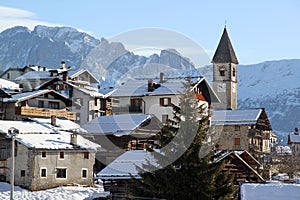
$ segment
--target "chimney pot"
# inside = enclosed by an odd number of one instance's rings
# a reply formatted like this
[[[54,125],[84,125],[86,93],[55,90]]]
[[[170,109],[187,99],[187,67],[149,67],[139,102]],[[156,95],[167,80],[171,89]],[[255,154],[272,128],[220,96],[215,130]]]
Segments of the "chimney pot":
[[[74,133],[70,135],[70,144],[74,146],[74,147],[78,146],[77,139],[77,134]]]
[[[153,87],[153,81],[154,80],[150,79],[148,81],[148,92],[152,92],[154,90]]]
[[[161,83],[165,82],[164,77],[164,73],[162,71],[160,74],[160,81]]]

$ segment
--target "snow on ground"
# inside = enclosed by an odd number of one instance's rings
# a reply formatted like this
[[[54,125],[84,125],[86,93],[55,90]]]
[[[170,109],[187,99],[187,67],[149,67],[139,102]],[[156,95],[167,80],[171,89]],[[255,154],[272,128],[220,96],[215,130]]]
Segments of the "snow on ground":
[[[14,199],[17,200],[91,200],[97,197],[103,196],[107,196],[109,194],[108,193],[104,191],[103,187],[101,186],[97,188],[92,187],[70,186],[66,186],[40,191],[36,191],[32,192],[25,189],[23,189],[15,185],[14,190]],[[0,182],[0,199],[3,200],[9,200],[10,198],[10,184],[2,182]]]
[[[283,199],[292,200],[299,200],[300,198],[300,184],[290,184],[278,182],[269,182],[271,183],[263,184],[256,184],[252,183],[242,184],[241,189],[241,200],[271,200],[269,199],[276,200],[285,200]]]

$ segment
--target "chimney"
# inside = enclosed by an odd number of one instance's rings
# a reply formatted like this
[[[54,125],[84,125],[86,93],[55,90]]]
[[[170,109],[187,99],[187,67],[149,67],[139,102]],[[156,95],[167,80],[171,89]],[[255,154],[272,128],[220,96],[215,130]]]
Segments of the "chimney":
[[[61,69],[66,70],[66,66],[65,61],[61,61]]]
[[[152,92],[154,90],[153,85],[153,81],[154,80],[150,79],[148,81],[148,92]]]
[[[70,135],[70,144],[74,146],[74,147],[78,146],[77,139],[77,134],[73,133]]]
[[[41,66],[38,66],[38,71],[41,71]]]
[[[46,67],[43,67],[43,71],[46,71]]]
[[[164,77],[164,73],[162,71],[160,74],[160,83],[161,83],[165,82]]]
[[[294,133],[295,135],[299,135],[298,128],[296,126]]]
[[[55,115],[51,115],[51,124],[52,126],[56,126],[56,116]]]
[[[68,71],[63,71],[65,72],[62,72],[63,77],[63,81],[67,82],[68,80]]]

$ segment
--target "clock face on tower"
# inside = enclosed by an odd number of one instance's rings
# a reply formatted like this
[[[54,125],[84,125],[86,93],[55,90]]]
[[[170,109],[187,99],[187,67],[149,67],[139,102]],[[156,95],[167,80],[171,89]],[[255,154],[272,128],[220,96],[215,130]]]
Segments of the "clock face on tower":
[[[218,83],[217,87],[217,91],[220,92],[225,92],[226,90],[226,84],[224,83]]]

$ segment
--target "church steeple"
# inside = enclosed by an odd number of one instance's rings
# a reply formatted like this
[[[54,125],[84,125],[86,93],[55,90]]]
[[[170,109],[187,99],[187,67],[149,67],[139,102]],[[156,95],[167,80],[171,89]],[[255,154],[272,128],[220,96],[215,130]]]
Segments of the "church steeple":
[[[223,33],[217,48],[212,60],[212,63],[233,63],[238,64],[238,61],[234,51],[233,47],[231,43],[225,25]]]
[[[237,69],[238,61],[231,43],[225,26],[223,33],[215,53],[212,60],[213,66],[213,88],[219,98],[221,102],[213,105],[214,109],[228,109],[232,110],[237,109]]]

